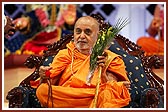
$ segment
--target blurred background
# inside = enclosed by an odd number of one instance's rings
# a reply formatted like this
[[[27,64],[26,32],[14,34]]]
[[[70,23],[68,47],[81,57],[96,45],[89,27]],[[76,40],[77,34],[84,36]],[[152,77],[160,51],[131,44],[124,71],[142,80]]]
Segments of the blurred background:
[[[18,84],[21,80],[34,70],[26,70],[23,63],[30,54],[42,55],[42,51],[46,49],[46,46],[60,39],[64,35],[73,32],[73,26],[76,19],[82,16],[89,15],[94,13],[96,14],[100,14],[106,22],[109,22],[112,26],[120,18],[127,18],[131,21],[128,25],[121,30],[120,34],[128,38],[132,41],[136,43],[138,39],[142,36],[148,36],[148,33],[146,31],[150,24],[153,18],[156,4],[164,4],[159,2],[157,3],[144,2],[135,4],[133,3],[125,4],[127,3],[121,4],[113,4],[111,1],[111,4],[82,4],[84,3],[78,4],[47,4],[47,2],[43,4],[33,4],[33,2],[30,2],[31,4],[20,3],[18,4],[7,2],[3,3],[2,10],[5,16],[8,16],[19,23],[23,17],[28,21],[28,26],[20,30],[17,30],[14,35],[8,38],[3,38],[3,43],[2,48],[4,48],[4,64],[5,84],[11,83],[11,85],[5,87],[5,96],[8,90]],[[161,76],[163,79],[163,71],[161,71]],[[15,74],[15,76],[11,78],[11,74]],[[22,21],[23,24],[26,21]],[[12,79],[16,78],[16,80]]]
[[[36,54],[41,55],[43,50],[47,48],[45,46],[60,39],[64,35],[68,33],[72,33],[75,20],[80,17],[85,15],[89,15],[94,13],[99,14],[103,17],[105,21],[110,23],[112,26],[120,18],[128,18],[130,21],[130,23],[120,31],[120,34],[128,38],[132,41],[136,43],[138,39],[142,36],[148,36],[148,33],[146,31],[150,24],[152,20],[154,15],[154,11],[157,4],[164,4],[162,3],[144,3],[146,4],[139,3],[133,4],[135,3],[127,4],[114,4],[111,2],[113,4],[46,4],[48,3],[42,4],[33,4],[31,1],[31,4],[24,4],[20,3],[18,4],[4,3],[3,8],[5,16],[8,16],[19,23],[20,22],[18,19],[23,17],[27,17],[29,21],[30,26],[26,29],[24,27],[21,31],[16,31],[14,35],[9,38],[4,38],[4,54],[6,61],[10,61],[12,63],[5,63],[5,68],[8,67],[13,66],[14,63],[17,63],[18,65],[23,64],[21,60],[25,60],[28,54]],[[27,30],[32,30],[28,32]],[[154,37],[157,38],[159,37]]]

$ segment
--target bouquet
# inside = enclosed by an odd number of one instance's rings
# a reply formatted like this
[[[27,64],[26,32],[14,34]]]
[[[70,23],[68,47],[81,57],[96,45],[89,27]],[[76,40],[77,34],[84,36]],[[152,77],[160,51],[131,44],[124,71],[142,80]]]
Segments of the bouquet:
[[[90,59],[90,68],[89,73],[86,80],[88,85],[90,85],[91,79],[93,76],[93,74],[97,66],[97,58],[98,56],[103,54],[104,50],[108,47],[113,40],[113,39],[119,32],[122,28],[126,26],[129,22],[128,18],[124,19],[124,20],[121,18],[119,18],[114,26],[110,26],[104,30],[103,30],[99,33],[97,41],[92,50],[91,56]]]

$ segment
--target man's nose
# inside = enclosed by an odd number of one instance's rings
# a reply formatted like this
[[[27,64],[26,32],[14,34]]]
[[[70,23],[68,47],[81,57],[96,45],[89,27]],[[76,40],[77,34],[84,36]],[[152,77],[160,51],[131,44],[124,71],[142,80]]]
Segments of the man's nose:
[[[81,32],[80,37],[81,38],[85,38],[86,36],[84,32]]]

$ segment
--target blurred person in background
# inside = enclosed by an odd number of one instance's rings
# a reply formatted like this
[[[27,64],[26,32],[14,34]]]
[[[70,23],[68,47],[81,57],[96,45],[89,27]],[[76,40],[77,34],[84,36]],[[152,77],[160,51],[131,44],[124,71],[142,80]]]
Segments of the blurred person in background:
[[[60,39],[62,35],[69,33],[73,30],[73,25],[77,17],[77,6],[72,4],[60,4],[62,5],[54,4],[28,4],[29,6],[29,11],[28,11],[20,17],[12,21],[15,25],[17,31],[19,31],[19,35],[17,35],[18,38],[22,38],[23,40],[16,45],[16,43],[11,43],[6,40],[5,39],[7,48],[12,49],[11,51],[15,54],[29,54],[27,55],[34,54],[41,55],[43,54],[43,50],[46,50],[48,45]]]
[[[147,34],[148,32],[149,36],[143,36],[141,37],[137,40],[137,44],[142,47],[143,50],[145,51],[146,55],[163,55],[164,53],[164,9],[163,5],[159,4],[155,6],[154,15],[150,25],[149,24],[149,28],[147,30]],[[158,35],[158,39],[156,38]]]
[[[4,34],[5,38],[9,38],[10,36],[14,35],[16,29],[13,22],[12,18],[8,17],[10,16],[5,16],[4,14]]]
[[[43,51],[46,50],[48,45],[55,42],[59,40],[63,35],[72,33],[74,25],[75,22],[77,18],[81,16],[79,11],[77,9],[77,5],[69,4],[27,4],[26,7],[26,12],[20,16],[16,18],[13,19],[13,23],[15,27],[16,31],[14,35],[10,37],[4,39],[4,44],[5,68],[20,66],[24,66],[24,63],[27,57],[31,55],[43,55]],[[12,62],[10,63],[7,62]]]

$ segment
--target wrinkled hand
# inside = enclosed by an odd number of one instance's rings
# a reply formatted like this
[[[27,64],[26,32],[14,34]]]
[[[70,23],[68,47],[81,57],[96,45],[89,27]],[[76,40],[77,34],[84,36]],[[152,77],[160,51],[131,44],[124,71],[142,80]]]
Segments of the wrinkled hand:
[[[98,66],[100,66],[104,68],[105,67],[105,63],[107,59],[107,54],[105,53],[104,52],[102,56],[98,56],[98,61],[97,62]]]
[[[13,23],[13,22],[12,18],[11,18],[7,16],[5,16],[6,18],[6,25],[4,27],[4,33],[6,38],[8,38],[14,34],[16,29]]]
[[[49,70],[53,67],[47,66],[40,66],[39,70],[39,74],[41,78],[46,76],[46,74],[45,74],[47,70]]]
[[[131,89],[130,86],[131,83],[128,81],[123,81],[124,86],[129,89]]]

